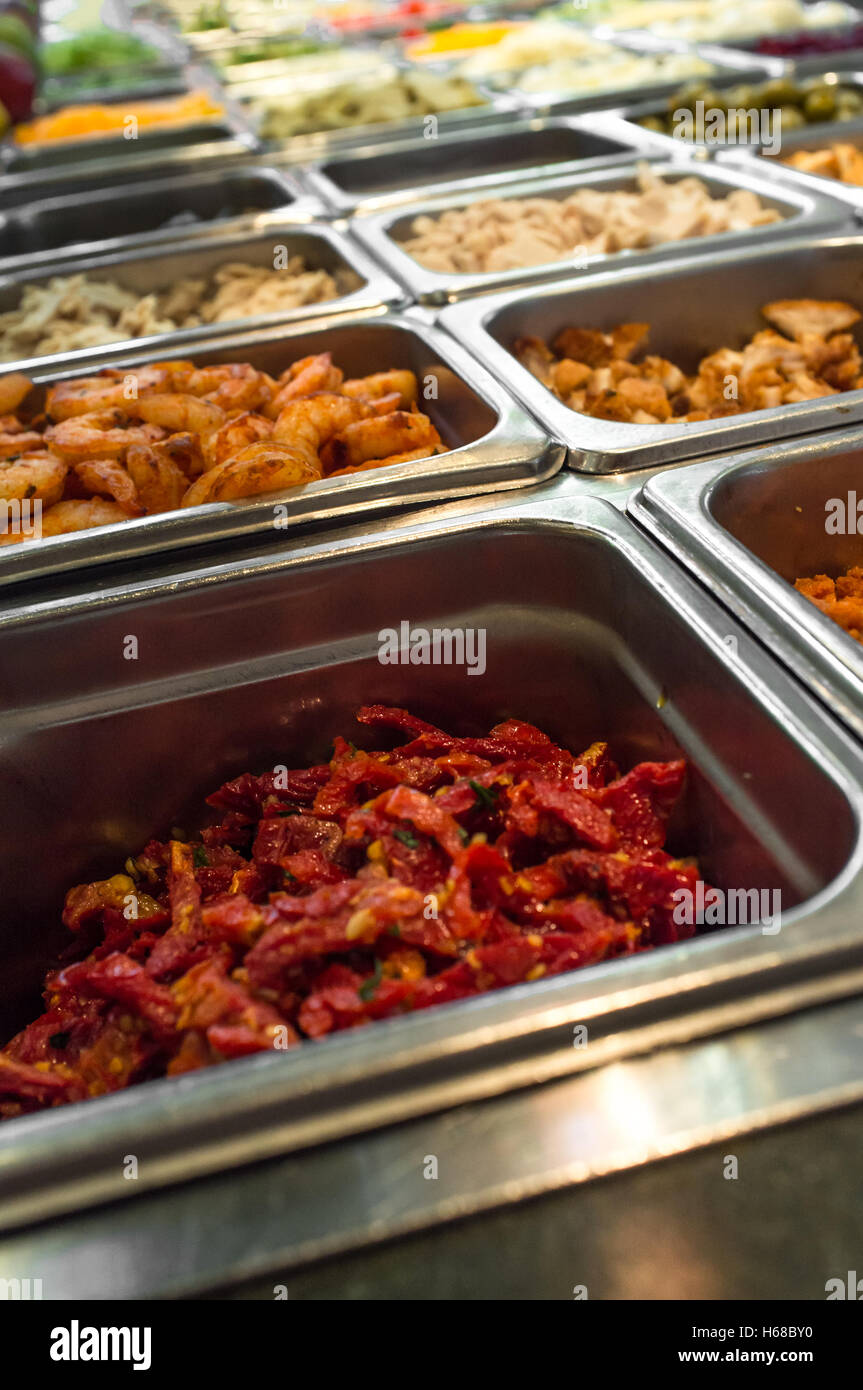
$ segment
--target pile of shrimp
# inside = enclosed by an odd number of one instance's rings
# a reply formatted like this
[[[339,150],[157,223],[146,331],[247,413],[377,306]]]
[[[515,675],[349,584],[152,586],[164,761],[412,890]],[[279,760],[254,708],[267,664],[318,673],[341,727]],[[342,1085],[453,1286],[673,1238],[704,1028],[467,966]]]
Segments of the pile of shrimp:
[[[295,361],[277,379],[244,363],[198,367],[190,361],[171,361],[129,370],[105,369],[98,376],[61,382],[48,389],[42,414],[26,413],[33,383],[20,372],[0,377],[0,509],[5,501],[8,531],[0,534],[0,544],[32,538],[17,534],[9,518],[10,504],[41,501],[41,536],[48,537],[185,507],[257,496],[321,479],[429,457],[446,449],[432,421],[417,409],[417,381],[413,371],[394,369],[347,381],[326,352]]]

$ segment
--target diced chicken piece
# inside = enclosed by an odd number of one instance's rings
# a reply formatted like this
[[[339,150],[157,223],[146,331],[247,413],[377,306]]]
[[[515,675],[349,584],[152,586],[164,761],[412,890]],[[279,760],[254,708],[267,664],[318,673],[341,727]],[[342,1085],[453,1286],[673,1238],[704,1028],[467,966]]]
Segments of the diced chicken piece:
[[[646,323],[624,323],[612,330],[611,337],[614,356],[631,360],[639,348],[643,346],[649,336],[650,326]]]
[[[836,389],[830,386],[824,380],[819,380],[804,372],[800,372],[793,375],[788,386],[784,391],[783,398],[785,403],[796,402],[813,399],[837,393]]]
[[[584,363],[575,361],[570,358],[563,358],[552,370],[554,386],[557,392],[562,396],[566,396],[586,385],[590,381],[593,369]]]
[[[612,336],[597,330],[571,327],[563,330],[554,340],[552,346],[559,357],[567,357],[594,367],[606,366],[615,355]]]
[[[762,313],[767,320],[792,338],[799,339],[804,333],[818,333],[827,338],[832,334],[848,328],[860,320],[861,316],[859,311],[846,302],[807,299],[774,301],[762,307]]]

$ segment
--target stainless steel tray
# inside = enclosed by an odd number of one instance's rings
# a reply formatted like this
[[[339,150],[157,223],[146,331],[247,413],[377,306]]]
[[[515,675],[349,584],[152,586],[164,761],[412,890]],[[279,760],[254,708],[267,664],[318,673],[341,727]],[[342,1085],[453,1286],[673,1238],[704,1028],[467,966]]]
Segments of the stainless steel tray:
[[[859,149],[863,149],[863,119],[856,121],[843,122],[831,132],[829,127],[819,126],[814,128],[814,132],[806,131],[795,132],[778,156],[769,156],[764,151],[747,149],[741,150],[728,149],[717,152],[716,160],[739,167],[756,168],[766,176],[795,180],[798,186],[812,192],[824,193],[863,211],[863,186],[844,183],[831,177],[807,173],[782,162],[782,155],[800,150],[816,150],[835,143],[850,144]]]
[[[57,141],[7,148],[2,164],[5,172],[12,175],[47,170],[62,163],[86,163],[93,159],[109,158],[122,159],[124,152],[129,163],[134,163],[139,148],[142,154],[153,155],[180,147],[233,139],[236,135],[236,129],[226,120],[215,119],[142,132],[136,140],[126,139],[121,135],[79,140]]]
[[[116,187],[93,199],[74,192],[43,202],[21,206],[0,214],[0,276],[29,268],[51,270],[60,255],[65,259],[179,242],[193,242],[237,230],[255,231],[260,224],[261,214],[277,211],[281,220],[296,222],[309,221],[321,206],[303,192],[289,172],[263,167],[248,169],[237,167]],[[192,211],[200,218],[196,224],[167,225],[177,214]]]
[[[287,533],[277,503],[287,504],[290,527],[517,487],[550,477],[562,466],[563,452],[513,401],[493,377],[418,310],[388,316],[371,310],[363,317],[310,320],[241,333],[214,334],[194,346],[193,359],[198,364],[241,361],[278,375],[289,363],[314,352],[329,351],[347,376],[359,376],[396,366],[413,368],[422,386],[438,392],[436,398],[421,394],[421,402],[451,451],[428,459],[318,482],[257,498],[184,509],[83,532],[0,548],[0,587],[77,570],[205,544],[225,545],[238,537],[255,536],[255,544],[284,546]],[[106,349],[99,357],[88,356],[85,375],[98,366],[126,367],[178,357],[172,336],[159,338],[157,347],[138,343],[133,353]],[[30,375],[40,385],[82,374],[58,359],[48,368],[44,360]]]
[[[140,180],[171,177],[176,182],[210,169],[220,168],[238,160],[247,160],[258,151],[258,142],[251,137],[236,136],[231,139],[138,154],[132,161],[105,155],[81,162],[70,161],[49,169],[17,174],[0,173],[0,209],[4,212],[10,208],[62,196],[71,190],[78,194],[113,189],[121,185],[130,185]]]
[[[222,107],[221,114],[212,118],[196,119],[177,125],[167,124],[146,126],[131,137],[123,133],[19,145],[11,139],[0,143],[0,169],[11,175],[48,171],[63,165],[88,164],[91,160],[114,159],[132,166],[140,159],[157,157],[162,153],[186,149],[192,146],[217,144],[239,138],[254,145],[254,136],[240,108],[224,91],[207,67],[190,63],[183,69],[189,89],[202,92]],[[126,99],[121,91],[108,98],[106,103],[121,109]]]
[[[761,38],[788,37],[789,33],[795,34],[805,32],[814,34],[824,32],[828,28],[804,30],[799,26],[791,30],[781,33],[743,34],[741,45],[744,49],[747,44]],[[831,32],[842,32],[843,29],[859,21],[858,10],[851,4],[845,4],[843,8],[846,16],[845,23],[828,27]],[[664,33],[654,36],[654,41],[669,43],[703,43],[705,40],[688,40],[685,36],[669,33]],[[601,26],[603,32],[609,33],[615,36],[624,35],[628,38],[632,38],[643,33],[643,30],[617,30],[611,25]],[[731,37],[714,40],[717,43],[731,46],[737,50],[739,44]]]
[[[813,123],[781,134],[780,152],[809,147],[808,143],[814,132],[819,143],[832,139],[843,139],[845,131],[863,128],[863,117],[850,121],[832,121]],[[863,70],[857,67],[848,68],[822,61],[809,61],[799,64],[785,64],[786,72],[775,74],[805,81],[819,75],[834,76],[838,83],[856,89],[863,96]],[[738,154],[746,150],[756,151],[760,148],[757,140],[750,143],[708,145],[703,141],[690,141],[660,132],[649,132],[667,148],[681,146],[705,150],[713,154],[728,152]],[[652,100],[621,106],[614,114],[628,124],[637,124],[645,117],[666,114],[667,106]],[[730,82],[727,78],[715,84],[718,90],[739,84],[739,76]],[[672,95],[685,84],[679,84],[667,95]],[[623,139],[626,135],[625,128],[619,132]]]
[[[425,135],[424,116],[417,116],[405,121],[395,121],[294,136],[283,141],[261,140],[261,146],[265,153],[282,153],[293,161],[304,164],[339,156],[349,157],[356,146],[421,138]],[[524,114],[523,105],[513,96],[488,92],[486,104],[437,114],[437,130],[439,138],[451,134],[466,140],[486,125],[495,123],[509,115],[514,119]]]
[[[445,194],[458,188],[495,188],[540,173],[546,176],[572,174],[610,162],[631,160],[634,150],[656,150],[648,132],[628,125],[625,140],[605,136],[594,118],[522,118],[516,116],[475,130],[468,141],[458,134],[448,134],[431,141],[421,137],[357,146],[347,155],[335,155],[298,171],[309,188],[336,212],[370,211],[434,194]]]
[[[812,61],[823,62],[827,60],[846,62],[850,59],[863,59],[863,43],[853,48],[838,49],[832,53],[822,52],[808,55],[796,54],[781,55],[764,54],[759,51],[758,46],[763,41],[787,41],[803,35],[813,39],[846,35],[850,25],[861,24],[859,13],[855,9],[852,19],[844,26],[831,26],[819,29],[802,30],[798,28],[781,33],[772,33],[759,36],[736,39],[728,38],[722,40],[723,45],[756,57],[780,58],[785,61],[797,63]]]
[[[838,226],[849,219],[843,203],[758,176],[758,168],[734,166],[732,178],[728,169],[715,164],[696,166],[690,161],[666,161],[655,155],[625,162],[618,160],[587,172],[553,178],[537,178],[507,185],[505,189],[474,189],[437,194],[435,190],[412,204],[368,215],[361,210],[350,222],[350,231],[378,260],[395,274],[419,303],[438,305],[509,286],[571,277],[579,267],[570,258],[506,271],[478,273],[439,272],[424,267],[401,247],[418,216],[437,216],[449,209],[461,209],[491,197],[497,200],[538,197],[564,199],[581,188],[610,192],[635,188],[640,163],[650,164],[654,173],[671,182],[697,176],[713,196],[722,197],[739,188],[755,192],[766,206],[780,211],[784,221],[748,231],[726,233],[664,243],[644,249],[590,257],[583,262],[588,272],[610,264],[628,265],[633,257],[666,260],[686,252],[708,255],[714,249],[751,246],[789,236],[811,233]]]
[[[863,561],[863,541],[857,534],[833,535],[825,532],[826,502],[839,498],[845,503],[851,491],[863,498],[863,429],[858,427],[715,459],[651,480],[630,500],[630,510],[757,634],[857,736],[863,739],[863,648],[793,588],[795,578],[820,573],[836,574]]]
[[[568,449],[571,466],[590,473],[611,473],[684,460],[863,420],[863,390],[722,419],[659,425],[634,425],[595,419],[570,410],[520,365],[508,349],[515,338],[532,334],[548,340],[569,324],[606,329],[622,322],[646,322],[651,325],[650,350],[691,371],[702,357],[724,346],[735,347],[764,326],[759,307],[776,298],[808,296],[851,300],[863,307],[863,235],[788,239],[771,246],[738,247],[709,257],[694,255],[586,276],[579,280],[491,295],[443,309],[440,324],[473,351]]]
[[[164,65],[140,69],[137,79],[129,78],[127,86],[122,87],[96,83],[84,87],[79,73],[66,78],[50,77],[43,81],[38,102],[38,115],[72,104],[107,104],[118,100],[139,102],[183,95],[189,91],[188,80],[182,68],[175,65]]]
[[[203,324],[191,328],[70,351],[52,357],[43,355],[18,359],[13,369],[28,372],[75,368],[84,372],[89,364],[122,351],[140,354],[158,350],[169,340],[173,348],[193,351],[193,344],[225,332],[237,332],[334,315],[349,316],[409,303],[404,290],[337,225],[318,222],[298,224],[283,221],[281,213],[258,215],[254,228],[146,250],[124,250],[105,255],[53,263],[49,277],[42,268],[0,277],[0,314],[16,308],[27,285],[47,285],[52,278],[85,274],[88,280],[109,281],[142,296],[167,290],[182,279],[208,277],[229,261],[273,268],[276,248],[284,248],[288,256],[302,255],[308,269],[329,271],[342,291],[338,298],[249,318]],[[0,373],[13,370],[12,361],[0,359]]]
[[[662,103],[691,78],[604,90],[578,95],[561,91],[533,92],[518,86],[518,73],[490,82],[491,89],[505,91],[526,109],[543,114],[581,113],[614,108],[633,103],[655,106],[658,101]],[[597,36],[614,44],[644,54],[694,53],[712,65],[713,71],[702,76],[716,86],[739,82],[745,78],[762,80],[781,75],[789,65],[783,60],[750,55],[715,45],[701,44],[694,46],[649,35],[616,33]]]
[[[587,1071],[609,1083],[592,1089],[607,1164],[614,1166],[620,1095],[611,1082],[624,1058],[794,1011],[859,988],[863,913],[863,764],[860,751],[760,646],[670,559],[608,505],[573,498],[566,479],[537,499],[478,501],[367,531],[358,527],[293,549],[198,571],[191,568],[41,602],[11,601],[0,616],[0,696],[4,733],[0,764],[16,795],[0,803],[5,1032],[33,1015],[44,970],[61,940],[57,909],[70,882],[108,870],[123,855],[182,816],[197,816],[202,794],[244,769],[320,757],[363,699],[391,701],[468,732],[516,712],[573,746],[607,736],[622,762],[686,755],[693,771],[674,841],[699,855],[706,878],[722,885],[779,889],[783,895],[781,931],[729,928],[674,946],[341,1035],[284,1056],[268,1054],[11,1123],[0,1129],[0,1224],[7,1227],[312,1146],[444,1107]],[[405,620],[485,627],[488,666],[480,680],[454,666],[382,668],[377,659],[379,630]],[[118,1153],[138,1156],[138,1182],[125,1183]],[[137,634],[141,660],[122,662],[124,634]],[[731,1107],[740,1125],[751,1109],[745,1087]],[[589,1046],[571,1045],[576,1023],[588,1023]],[[638,1137],[646,1158],[662,1120]],[[133,783],[119,749],[135,749]]]

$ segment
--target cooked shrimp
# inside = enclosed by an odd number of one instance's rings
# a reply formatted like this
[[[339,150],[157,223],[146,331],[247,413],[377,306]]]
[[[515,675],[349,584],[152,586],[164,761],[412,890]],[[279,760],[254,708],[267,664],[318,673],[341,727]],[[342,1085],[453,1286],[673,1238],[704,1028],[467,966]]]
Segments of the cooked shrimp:
[[[204,441],[204,455],[207,469],[229,459],[249,444],[269,439],[272,435],[274,426],[272,422],[261,415],[250,412],[244,412],[230,420]]]
[[[366,399],[364,403],[368,406],[371,413],[379,416],[388,414],[393,411],[401,408],[402,400],[400,393],[394,392],[380,397]]]
[[[9,459],[14,458],[25,452],[36,452],[43,448],[45,442],[43,436],[39,432],[24,430],[15,430],[13,431],[0,433],[0,459],[5,458]]]
[[[328,439],[354,422],[364,419],[370,411],[364,403],[331,393],[323,392],[317,395],[289,402],[280,413],[275,425],[273,435],[274,440],[290,444],[302,450],[319,467],[319,451]]]
[[[22,373],[10,373],[0,377],[0,416],[14,413],[26,397],[32,387],[32,381]]]
[[[169,440],[152,446],[135,445],[130,448],[126,457],[126,469],[136,492],[137,500],[141,508],[149,514],[178,508],[189,485],[187,476],[170,455]]]
[[[172,433],[190,431],[205,437],[225,424],[225,414],[217,405],[189,394],[158,393],[127,404],[130,413],[150,423],[166,429]]]
[[[123,385],[114,379],[94,377],[76,379],[59,383],[48,390],[46,398],[46,412],[54,421],[58,422],[97,411],[124,407]]]
[[[338,432],[322,450],[321,458],[325,471],[335,471],[423,448],[426,454],[432,454],[440,443],[440,436],[430,420],[424,415],[407,411],[394,411],[388,415],[359,420]]]
[[[113,524],[129,520],[128,513],[116,502],[98,498],[87,500],[74,500],[62,501],[51,507],[42,517],[42,537],[48,537],[91,528]]]
[[[320,464],[309,456],[305,448],[272,441],[260,441],[244,447],[233,457],[209,470],[196,480],[183,497],[182,506],[188,507],[214,501],[226,501],[278,491],[304,483],[318,480],[321,476]]]
[[[63,460],[48,452],[23,454],[15,460],[0,461],[0,499],[7,501],[39,498],[47,507],[59,501],[62,494],[68,466]]]
[[[167,373],[167,378],[176,392],[188,390],[187,383],[190,377],[197,369],[192,361],[179,359],[161,362],[143,370],[148,371]]]
[[[416,376],[412,371],[404,369],[394,369],[372,374],[363,378],[345,380],[340,387],[342,394],[369,401],[393,393],[398,392],[400,408],[407,408],[416,401],[418,393],[418,385]]]
[[[198,369],[190,373],[184,389],[191,395],[208,400],[226,412],[252,411],[269,402],[272,392],[272,380],[264,373],[259,372],[249,364],[236,363]]]
[[[182,431],[173,434],[157,445],[161,455],[176,465],[188,479],[193,478],[205,470],[206,464],[201,437],[190,431]]]
[[[325,353],[301,359],[293,364],[279,378],[279,389],[263,412],[274,420],[289,401],[321,392],[334,392],[340,389],[343,377],[341,370],[332,366],[331,353]]]
[[[380,459],[374,459],[358,465],[348,466],[327,473],[327,478],[353,474],[359,472],[404,463],[417,461],[429,457],[429,451],[425,447],[395,455]]]
[[[74,471],[81,482],[93,493],[106,495],[122,506],[128,515],[139,515],[143,510],[134,481],[125,467],[117,459],[107,458],[79,462],[73,465]]]
[[[131,369],[126,372],[115,369],[107,369],[96,377],[78,378],[60,383],[49,389],[46,399],[46,412],[54,420],[59,422],[73,417],[109,409],[119,409],[129,413],[129,408],[139,397],[172,388],[174,368],[184,364],[167,364]]]
[[[131,444],[151,442],[146,428],[130,426],[126,415],[122,410],[113,409],[72,417],[50,428],[46,433],[46,438],[54,451],[71,462],[95,458],[122,458]]]

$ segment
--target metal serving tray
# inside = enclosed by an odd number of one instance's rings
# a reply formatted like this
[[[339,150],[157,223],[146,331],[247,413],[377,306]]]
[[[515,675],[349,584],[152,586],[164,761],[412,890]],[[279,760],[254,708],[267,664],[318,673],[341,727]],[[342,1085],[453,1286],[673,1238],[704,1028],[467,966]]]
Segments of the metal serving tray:
[[[356,528],[296,548],[204,570],[169,571],[93,593],[5,605],[0,620],[0,706],[3,712],[2,776],[15,793],[0,803],[4,1035],[35,1015],[43,973],[65,940],[58,909],[69,884],[114,871],[129,852],[176,823],[199,824],[203,795],[242,770],[321,759],[337,732],[369,745],[351,717],[363,700],[399,704],[466,734],[519,714],[575,748],[607,737],[621,763],[686,755],[691,767],[689,787],[669,843],[697,854],[706,879],[721,886],[778,890],[783,895],[780,932],[745,926],[345,1034],[283,1054],[264,1055],[7,1124],[0,1131],[0,1225],[9,1226],[265,1159],[460,1103],[615,1064],[628,1056],[778,1016],[859,989],[863,914],[863,762],[860,751],[760,646],[668,557],[611,506],[573,497],[562,482],[538,500],[475,502],[371,530]],[[380,666],[378,633],[403,622],[481,627],[486,631],[487,670],[473,679],[461,666]],[[589,1127],[620,1134],[619,1089],[599,1086]],[[665,1124],[669,1093],[640,1139],[646,1157]],[[138,1157],[138,1182],[124,1182],[122,1154]],[[139,661],[122,660],[129,632],[138,638]],[[589,1046],[573,1047],[573,1025],[587,1024]],[[739,1126],[749,1110],[746,1088],[735,1093]],[[565,1122],[579,1133],[588,1116],[575,1109]]]
[[[310,219],[321,206],[305,194],[289,172],[261,166],[251,169],[240,166],[120,186],[101,193],[98,199],[82,197],[78,192],[19,207],[0,214],[0,275],[31,267],[52,269],[59,253],[68,258],[204,238],[234,230],[254,231],[262,214],[277,211],[280,218],[300,222]],[[190,211],[198,215],[198,223],[167,225],[175,216]]]
[[[736,167],[756,167],[766,175],[786,180],[793,179],[798,186],[812,192],[824,193],[863,211],[863,186],[844,183],[831,177],[807,173],[782,162],[782,155],[800,150],[817,150],[835,143],[850,144],[859,149],[863,149],[863,120],[842,122],[831,135],[824,125],[814,128],[814,133],[807,131],[796,132],[779,156],[771,156],[762,150],[721,150],[717,155],[718,160]]]
[[[628,126],[625,139],[607,137],[592,118],[512,118],[473,132],[469,141],[458,134],[444,135],[433,141],[420,137],[353,148],[349,155],[335,156],[299,171],[308,187],[339,213],[359,209],[366,212],[431,195],[443,195],[460,188],[492,188],[521,181],[529,175],[560,176],[632,158],[634,150],[652,151],[657,147],[646,131]]]
[[[181,124],[161,124],[145,126],[131,138],[123,133],[95,135],[78,139],[43,141],[25,145],[16,144],[12,138],[0,144],[0,166],[10,175],[53,170],[57,165],[84,163],[107,158],[133,165],[140,159],[199,145],[217,144],[240,137],[255,141],[238,105],[227,96],[208,67],[190,63],[183,70],[189,91],[201,91],[222,108],[218,116],[188,120]],[[105,99],[107,104],[122,110],[129,98],[122,90]],[[133,104],[145,99],[134,97]]]
[[[825,29],[815,29],[807,30],[799,25],[792,30],[777,34],[772,33],[744,35],[741,43],[741,47],[760,38],[773,38],[788,37],[788,33],[795,34],[806,32],[814,34],[825,32]],[[846,16],[845,23],[828,27],[830,32],[840,32],[851,24],[859,22],[859,13],[853,4],[845,4],[843,8]],[[684,36],[666,32],[654,36],[654,42],[695,43],[702,44],[705,40],[688,40]],[[630,38],[645,32],[639,29],[629,30],[616,30],[611,26],[601,26],[601,32],[617,35],[623,34]],[[714,40],[719,43],[737,48],[738,44],[732,37]]]
[[[138,148],[144,154],[153,154],[183,146],[221,141],[233,138],[237,131],[228,120],[214,119],[145,131],[133,140],[118,136],[95,137],[90,139],[54,141],[9,149],[3,162],[6,173],[15,174],[46,170],[68,161],[72,163],[87,162],[92,159],[109,158],[122,159],[124,152],[129,163],[134,162]]]
[[[46,79],[42,85],[38,105],[39,114],[72,104],[107,104],[121,100],[135,102],[183,95],[189,91],[188,79],[182,68],[175,65],[165,65],[139,69],[137,79],[130,78],[127,87],[101,85],[83,86],[78,75],[67,79],[56,77]]]
[[[55,277],[83,274],[91,281],[105,280],[143,296],[167,290],[184,278],[207,278],[229,261],[273,268],[276,248],[283,248],[289,257],[302,256],[309,270],[328,270],[341,290],[338,298],[248,318],[212,323],[143,338],[127,339],[105,346],[69,351],[50,358],[46,355],[18,359],[13,368],[24,371],[79,367],[82,372],[93,358],[102,359],[106,352],[147,352],[160,349],[169,337],[172,346],[191,345],[219,333],[239,331],[331,315],[352,315],[408,303],[406,293],[338,227],[326,223],[285,224],[278,213],[257,218],[261,231],[235,231],[230,235],[140,252],[122,251],[98,257],[52,264],[50,277],[40,269],[0,278],[0,314],[17,308],[27,285],[46,285]],[[11,361],[0,360],[0,373],[13,370]]]
[[[193,346],[195,363],[247,362],[274,375],[305,355],[328,350],[348,378],[396,367],[411,367],[421,384],[421,404],[451,449],[444,455],[296,487],[260,498],[188,508],[88,531],[0,548],[0,587],[76,570],[204,544],[224,545],[241,536],[254,536],[257,544],[285,544],[283,502],[291,526],[514,488],[550,477],[562,467],[563,452],[470,355],[429,323],[420,310],[390,315],[370,310],[362,317],[309,320],[241,333],[214,334]],[[171,335],[136,345],[133,353],[109,348],[87,357],[85,376],[99,366],[126,367],[176,358],[179,352]],[[41,385],[83,374],[79,364],[73,369],[62,359],[44,359],[30,375]]]
[[[814,133],[819,143],[832,139],[844,139],[844,132],[863,129],[863,117],[849,121],[832,121],[813,123],[781,134],[780,152],[808,147],[808,142]],[[863,95],[863,71],[858,67],[846,68],[822,62],[808,62],[786,65],[785,71],[765,76],[780,76],[802,81],[819,76],[835,76],[838,84],[855,89]],[[708,151],[715,154],[727,152],[738,154],[742,151],[759,149],[758,140],[749,143],[708,145],[703,141],[689,141],[657,131],[648,132],[666,147],[686,147]],[[652,100],[624,106],[614,113],[628,124],[636,124],[645,117],[666,114],[667,106]],[[726,79],[715,84],[720,91],[725,87],[739,85],[740,77],[729,83]],[[683,84],[677,84],[668,95],[680,90]],[[626,131],[622,130],[620,134],[625,137]]]
[[[734,167],[733,176],[716,164],[694,166],[692,161],[671,162],[652,156],[598,167],[589,172],[508,184],[505,189],[463,191],[435,196],[369,216],[361,211],[349,224],[354,237],[396,275],[419,303],[438,305],[504,287],[570,277],[577,268],[571,258],[506,271],[478,273],[439,272],[426,268],[401,248],[418,216],[436,217],[449,209],[462,209],[491,197],[497,200],[538,197],[564,199],[582,188],[608,192],[636,189],[639,164],[650,164],[653,172],[672,183],[695,176],[703,182],[713,196],[723,197],[738,188],[755,192],[766,206],[780,211],[784,221],[755,229],[669,242],[641,250],[593,255],[582,262],[588,270],[648,257],[651,261],[680,256],[682,247],[707,255],[713,249],[755,245],[763,241],[836,227],[849,218],[844,205],[829,198],[758,177],[758,169]]]
[[[800,28],[789,30],[784,33],[768,34],[737,39],[729,38],[722,40],[723,45],[746,53],[755,57],[780,58],[787,62],[826,61],[848,61],[852,54],[855,59],[863,59],[863,44],[853,48],[838,49],[833,52],[822,52],[805,55],[790,54],[786,55],[762,54],[757,47],[762,42],[782,42],[797,38],[803,35],[813,39],[847,35],[848,28],[861,23],[859,11],[853,10],[853,20],[842,26],[831,26],[820,29],[804,30]]]
[[[712,589],[859,737],[863,739],[863,648],[793,588],[795,578],[823,573],[834,575],[863,562],[863,539],[855,533],[834,535],[826,532],[826,503],[835,498],[846,504],[849,492],[863,497],[863,430],[858,427],[703,462],[665,477],[655,476],[630,501],[631,511]]]
[[[424,136],[426,116],[418,115],[407,120],[380,123],[298,135],[282,141],[259,139],[264,152],[281,152],[296,162],[307,163],[340,156],[350,157],[354,147],[420,138]],[[514,97],[503,93],[495,93],[478,83],[473,84],[486,99],[483,105],[436,113],[438,138],[451,133],[464,139],[472,138],[474,132],[509,115],[524,115],[523,104]]]
[[[700,359],[722,347],[737,347],[766,325],[759,307],[777,298],[811,297],[849,300],[863,306],[863,236],[818,236],[718,252],[711,257],[689,255],[669,264],[656,261],[562,283],[492,295],[444,309],[439,321],[456,339],[468,345],[556,437],[568,445],[571,466],[590,473],[611,473],[678,461],[863,420],[863,390],[720,419],[658,425],[635,425],[590,418],[569,409],[522,367],[508,349],[516,338],[530,334],[548,340],[570,324],[607,330],[622,322],[650,323],[649,351],[671,359],[685,371],[694,371]],[[863,343],[863,326],[853,329]]]
[[[663,102],[692,78],[605,90],[578,95],[561,91],[532,92],[518,86],[518,74],[511,74],[509,78],[488,81],[492,91],[505,91],[525,108],[541,114],[580,113],[620,107],[632,103],[648,105],[654,110],[657,102]],[[788,66],[783,60],[756,57],[702,43],[695,51],[687,45],[656,41],[649,45],[643,43],[621,42],[622,35],[605,36],[617,46],[641,50],[645,55],[691,51],[713,65],[713,72],[703,73],[703,79],[719,86],[737,83],[750,76],[753,80],[764,80],[781,75]]]
[[[4,212],[10,208],[60,196],[72,190],[77,194],[114,189],[120,185],[130,185],[139,181],[171,176],[174,182],[186,180],[193,175],[248,159],[259,149],[258,142],[251,137],[237,135],[233,139],[140,154],[132,161],[105,156],[82,162],[70,162],[48,169],[13,175],[0,173],[0,209]]]

